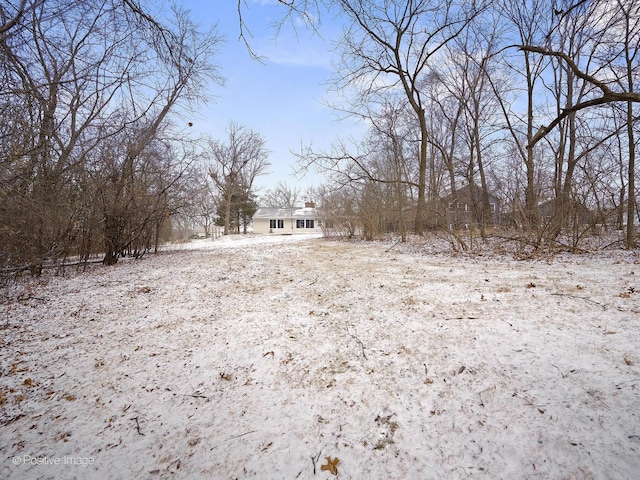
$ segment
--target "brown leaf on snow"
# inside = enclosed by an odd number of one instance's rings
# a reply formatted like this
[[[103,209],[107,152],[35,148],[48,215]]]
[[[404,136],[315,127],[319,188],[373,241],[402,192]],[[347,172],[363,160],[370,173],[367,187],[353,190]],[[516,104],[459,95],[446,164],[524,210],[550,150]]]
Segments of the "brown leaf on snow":
[[[321,471],[323,471],[327,470],[332,474],[337,476],[338,472],[337,466],[340,462],[339,458],[336,457],[332,459],[329,455],[328,457],[326,457],[327,464],[321,466]]]
[[[19,367],[18,364],[14,363],[13,363],[10,368],[8,374],[11,375],[16,373],[20,373],[29,371],[29,367]]]
[[[629,366],[633,365],[633,362],[626,357],[623,357],[624,361],[627,366]]]

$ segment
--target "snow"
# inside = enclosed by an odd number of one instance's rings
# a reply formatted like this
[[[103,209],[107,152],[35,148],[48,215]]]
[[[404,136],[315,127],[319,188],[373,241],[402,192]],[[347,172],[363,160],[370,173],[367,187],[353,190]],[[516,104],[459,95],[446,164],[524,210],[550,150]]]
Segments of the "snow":
[[[247,236],[195,241],[135,260],[71,275],[28,280],[0,289],[0,478],[23,479],[122,478],[397,479],[417,478],[534,479],[632,479],[640,476],[640,289],[636,281],[640,260],[637,253],[624,251],[555,256],[523,261],[505,254],[453,255],[415,244],[344,242],[312,236]],[[332,474],[327,456],[338,468]]]

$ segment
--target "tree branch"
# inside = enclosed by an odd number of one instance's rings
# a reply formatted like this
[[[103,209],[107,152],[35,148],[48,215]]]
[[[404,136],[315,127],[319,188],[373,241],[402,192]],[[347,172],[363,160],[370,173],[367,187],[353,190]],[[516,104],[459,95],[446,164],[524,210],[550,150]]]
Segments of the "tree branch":
[[[602,96],[578,103],[568,108],[563,109],[557,117],[547,126],[541,126],[529,143],[528,147],[532,147],[549,133],[565,118],[575,112],[591,107],[618,102],[633,102],[640,103],[640,93],[630,92],[616,92],[610,89],[605,83],[582,71],[571,58],[566,53],[546,49],[546,48],[535,46],[521,45],[517,48],[521,50],[558,58],[564,61],[572,72],[579,78],[596,87],[602,91]]]

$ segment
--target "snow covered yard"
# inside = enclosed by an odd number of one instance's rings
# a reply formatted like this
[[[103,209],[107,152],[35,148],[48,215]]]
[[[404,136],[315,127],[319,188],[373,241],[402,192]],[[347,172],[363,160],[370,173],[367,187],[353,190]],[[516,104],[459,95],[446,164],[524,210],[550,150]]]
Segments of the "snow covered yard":
[[[638,479],[640,470],[640,257],[623,251],[519,261],[506,257],[431,255],[409,245],[331,241],[316,237],[247,237],[194,242],[187,247],[64,278],[42,279],[0,290],[0,478],[23,479],[107,478],[412,479],[472,478],[479,479]]]

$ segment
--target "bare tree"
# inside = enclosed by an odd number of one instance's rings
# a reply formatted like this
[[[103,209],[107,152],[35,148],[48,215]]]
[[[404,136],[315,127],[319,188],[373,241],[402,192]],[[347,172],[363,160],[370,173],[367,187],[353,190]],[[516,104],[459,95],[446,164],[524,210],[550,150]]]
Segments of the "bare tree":
[[[192,173],[188,190],[189,194],[189,198],[188,205],[183,214],[190,219],[192,224],[200,225],[204,228],[206,237],[210,235],[216,212],[215,191],[216,187],[213,185],[212,180],[209,176],[207,168],[198,166]]]
[[[464,140],[465,146],[459,145],[457,150],[464,154],[459,163],[460,172],[471,191],[471,209],[483,239],[487,237],[487,228],[494,222],[490,207],[486,164],[488,163],[492,145],[495,141],[498,128],[497,113],[498,107],[495,93],[491,89],[489,78],[496,70],[495,53],[501,39],[498,33],[500,26],[497,20],[491,15],[486,15],[479,22],[471,25],[446,48],[447,55],[444,59],[437,75],[448,94],[444,97],[451,100],[445,105],[454,105],[455,116],[447,123],[452,134],[451,145],[448,151],[443,149],[450,166],[450,177],[453,177],[453,160],[454,142],[459,135],[459,144]],[[456,196],[455,183],[452,179],[452,195]]]
[[[640,53],[640,5],[634,2],[628,3],[617,0],[616,4],[619,10],[619,28],[622,32],[623,44],[622,53],[625,76],[618,83],[629,93],[634,93],[637,76],[640,74],[637,60]],[[628,248],[634,248],[636,244],[635,221],[636,209],[636,200],[635,177],[636,143],[634,127],[636,121],[634,117],[634,102],[640,101],[640,94],[636,99],[630,98],[626,101],[626,116],[628,160],[627,226],[625,239]]]
[[[406,216],[406,209],[412,205],[414,185],[411,179],[415,178],[414,167],[410,159],[415,157],[413,145],[415,137],[415,129],[412,128],[405,102],[399,99],[388,99],[384,104],[378,115],[371,117],[372,126],[369,139],[372,151],[370,155],[375,168],[378,185],[378,191],[383,201],[383,210],[386,218],[385,225],[380,226],[386,229],[390,228],[399,233],[403,243],[407,238],[408,222]],[[371,197],[372,193],[372,187],[365,192]]]
[[[158,140],[172,129],[171,117],[178,110],[185,111],[201,100],[206,82],[220,80],[209,60],[219,40],[215,33],[200,33],[184,12],[176,9],[162,20],[149,15],[146,5],[133,0],[119,2],[112,0],[90,1],[52,0],[44,2],[33,0],[2,9],[3,25],[16,25],[0,35],[0,103],[3,157],[0,161],[0,186],[3,197],[12,199],[2,206],[2,224],[8,226],[1,239],[4,261],[17,266],[30,264],[37,268],[45,262],[56,262],[70,255],[87,255],[78,248],[103,251],[105,264],[114,264],[131,239],[131,232],[140,229],[131,222],[139,221],[146,226],[151,221],[148,215],[138,216],[136,199],[139,185],[148,185],[151,158],[161,159]],[[149,187],[158,210],[163,210],[170,187],[181,174],[171,169],[168,178]],[[104,198],[98,209],[95,205],[96,198]],[[27,251],[20,250],[20,244],[31,245]],[[110,171],[112,176],[97,175],[102,171]],[[104,197],[96,197],[97,191],[102,191]],[[98,187],[95,181],[106,181]]]
[[[567,25],[571,26],[576,20],[584,24],[583,28],[588,32],[588,38],[579,45],[546,42],[535,45],[520,45],[522,51],[535,53],[554,59],[561,63],[568,76],[581,80],[585,86],[582,96],[562,107],[547,125],[542,125],[534,136],[529,139],[529,149],[544,138],[567,119],[572,124],[576,118],[576,113],[599,106],[618,103],[625,104],[627,109],[628,159],[629,167],[627,213],[628,221],[627,225],[626,242],[629,247],[635,246],[635,230],[634,226],[635,206],[635,149],[633,104],[640,101],[640,94],[634,91],[634,79],[637,75],[637,56],[640,49],[640,7],[634,2],[610,1],[605,0],[594,2],[567,2],[554,11],[559,19],[550,30],[548,39],[555,39],[558,34],[562,34]],[[598,62],[583,62],[580,57],[586,47],[601,56]]]
[[[297,206],[301,197],[299,188],[290,186],[283,181],[279,181],[275,188],[266,191],[261,198],[260,204],[265,207],[278,207],[293,208]]]
[[[355,86],[361,93],[355,100],[357,104],[365,104],[373,97],[398,89],[404,94],[415,116],[420,132],[419,168],[417,182],[417,201],[415,223],[415,232],[421,232],[427,224],[427,193],[435,196],[433,184],[428,191],[427,178],[429,135],[426,113],[425,96],[421,87],[428,72],[429,63],[447,43],[459,35],[479,12],[481,6],[476,1],[471,4],[449,0],[437,2],[428,0],[416,0],[406,1],[392,0],[382,3],[372,0],[341,0],[336,2],[344,13],[351,21],[351,26],[341,42],[342,62],[339,66],[336,85],[340,87]]]
[[[452,193],[457,191],[460,167],[459,162],[463,156],[462,145],[463,116],[465,108],[465,96],[463,83],[456,89],[457,83],[451,81],[452,79],[438,71],[440,65],[436,65],[433,69],[432,78],[428,83],[428,101],[432,108],[428,109],[430,113],[430,142],[437,150],[444,164],[448,178],[443,185],[449,188]]]
[[[362,228],[357,203],[357,197],[354,191],[353,185],[347,185],[337,190],[330,186],[325,186],[320,188],[320,195],[323,206],[323,231],[326,236],[343,236],[349,238],[353,238]]]
[[[550,0],[534,0],[530,2],[516,2],[506,1],[501,4],[502,15],[506,18],[511,26],[515,39],[521,47],[522,55],[521,63],[507,57],[503,58],[504,65],[523,77],[525,85],[526,109],[522,120],[513,112],[509,111],[503,98],[501,98],[501,107],[504,113],[509,132],[526,169],[525,201],[524,216],[525,224],[537,234],[539,229],[540,221],[538,206],[539,198],[536,183],[537,176],[536,169],[536,158],[534,147],[536,101],[537,86],[541,79],[545,66],[543,57],[534,54],[535,50],[528,47],[540,44],[549,30],[550,16],[553,9]],[[524,135],[519,129],[520,122],[525,124]]]
[[[270,164],[267,159],[269,153],[266,147],[266,143],[261,135],[247,128],[231,122],[227,130],[228,137],[226,142],[210,140],[207,154],[210,160],[208,172],[217,190],[220,200],[225,235],[230,234],[231,214],[235,198],[247,198],[252,191],[253,183],[256,177],[265,173]]]

